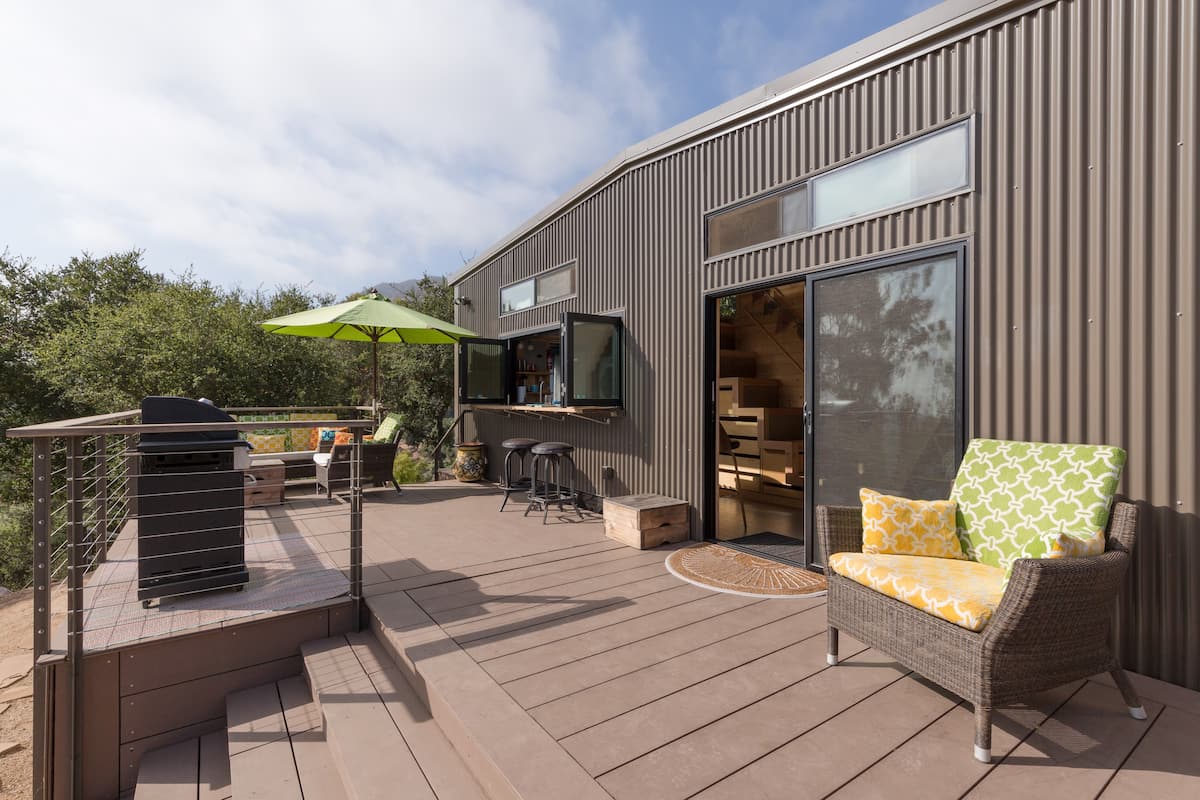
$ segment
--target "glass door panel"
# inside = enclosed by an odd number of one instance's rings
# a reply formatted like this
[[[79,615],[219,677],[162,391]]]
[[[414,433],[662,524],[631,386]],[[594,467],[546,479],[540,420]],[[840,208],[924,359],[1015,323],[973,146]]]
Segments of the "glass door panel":
[[[468,338],[459,341],[459,399],[461,403],[478,404],[501,404],[509,402],[509,387],[512,383],[507,341],[495,339]]]
[[[812,346],[809,485],[812,505],[859,505],[858,492],[863,487],[912,498],[943,499],[948,496],[962,448],[960,357],[960,256],[957,252],[928,259],[812,279],[809,293]],[[813,564],[824,566],[824,554],[811,549]]]

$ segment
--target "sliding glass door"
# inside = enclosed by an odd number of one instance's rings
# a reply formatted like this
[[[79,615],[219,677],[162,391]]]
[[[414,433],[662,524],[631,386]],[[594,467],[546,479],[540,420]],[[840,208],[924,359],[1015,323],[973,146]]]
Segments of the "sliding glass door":
[[[807,454],[808,549],[810,564],[823,567],[825,558],[813,536],[813,509],[820,505],[859,505],[858,492],[863,487],[913,498],[934,499],[947,497],[963,447],[963,250],[955,248],[903,261],[809,277],[808,308],[809,344]]]

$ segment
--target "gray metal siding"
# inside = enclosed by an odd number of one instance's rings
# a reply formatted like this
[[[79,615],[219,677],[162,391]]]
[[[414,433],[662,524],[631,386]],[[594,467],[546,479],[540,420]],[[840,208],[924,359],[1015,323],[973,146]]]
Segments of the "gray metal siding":
[[[1113,443],[1130,451],[1122,490],[1143,511],[1133,577],[1120,609],[1121,656],[1132,669],[1200,689],[1200,482],[1196,467],[1198,263],[1196,194],[1200,189],[1198,91],[1200,21],[1195,0],[1027,3],[1029,12],[915,54],[886,72],[849,78],[843,85],[621,172],[464,280],[458,291],[474,300],[459,321],[489,336],[557,323],[559,311],[625,311],[628,330],[627,417],[603,426],[579,420],[540,422],[479,415],[477,428],[496,461],[499,439],[514,434],[566,439],[578,445],[580,470],[598,484],[601,465],[613,465],[617,479],[597,492],[656,491],[690,500],[698,524],[703,485],[702,295],[940,241],[968,241],[969,429],[973,436]],[[708,262],[703,261],[703,213],[797,179],[966,114],[975,117],[977,191]],[[579,295],[566,302],[497,319],[497,287],[572,258],[579,258]]]

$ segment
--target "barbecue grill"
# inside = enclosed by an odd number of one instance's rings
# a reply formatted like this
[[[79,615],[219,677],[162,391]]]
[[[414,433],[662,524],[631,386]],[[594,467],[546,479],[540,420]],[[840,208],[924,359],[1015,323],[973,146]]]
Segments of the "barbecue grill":
[[[203,431],[180,433],[142,434],[138,446],[140,466],[138,481],[138,599],[148,608],[151,599],[229,587],[240,590],[249,579],[244,552],[243,466],[249,445],[234,428],[227,431]],[[231,416],[210,404],[182,397],[146,397],[141,403],[141,419],[144,424],[234,422]]]

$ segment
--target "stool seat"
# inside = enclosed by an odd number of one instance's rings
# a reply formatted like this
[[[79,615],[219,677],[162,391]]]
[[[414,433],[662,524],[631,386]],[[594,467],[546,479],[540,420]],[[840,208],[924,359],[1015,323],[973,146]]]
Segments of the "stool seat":
[[[574,449],[572,445],[562,442],[542,442],[533,446],[532,451],[533,455],[562,455],[572,453]]]
[[[501,447],[508,450],[525,450],[539,444],[539,440],[530,438],[518,437],[504,440]]]

